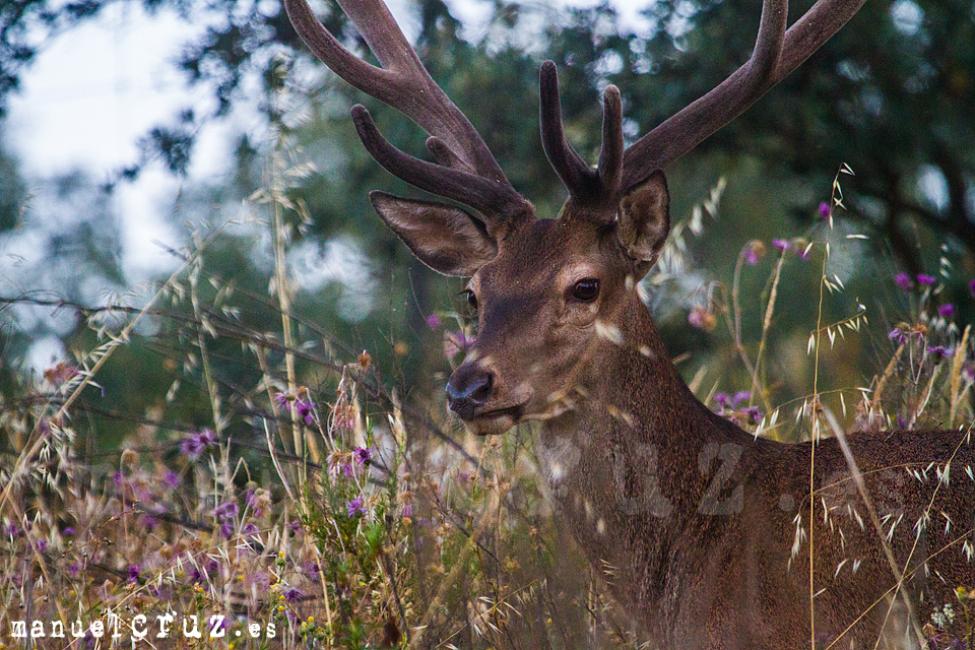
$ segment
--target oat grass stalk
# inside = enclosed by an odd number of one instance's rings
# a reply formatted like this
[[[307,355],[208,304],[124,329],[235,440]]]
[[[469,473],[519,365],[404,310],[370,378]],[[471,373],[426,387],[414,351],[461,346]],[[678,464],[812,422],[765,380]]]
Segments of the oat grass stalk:
[[[926,642],[915,612],[911,598],[904,583],[904,572],[900,569],[890,545],[885,536],[881,522],[873,503],[862,474],[854,457],[844,430],[831,410],[827,408],[823,408],[822,412],[839,444],[852,476],[858,492],[866,507],[872,524],[891,570],[897,583],[897,590],[902,598],[907,610],[912,629],[916,635],[919,643],[919,647],[925,647]],[[874,648],[878,647],[883,635],[883,625]],[[887,611],[889,617],[893,600]],[[888,619],[885,615],[884,624]]]
[[[222,233],[224,225],[213,230],[185,259],[183,263],[176,269],[116,336],[109,335],[110,340],[90,353],[90,357],[95,359],[94,364],[79,375],[79,379],[69,395],[61,404],[52,419],[56,425],[60,425],[74,403],[78,400],[85,388],[92,384],[96,375],[109,360],[117,349],[128,342],[132,333],[161,297],[176,284],[177,280],[197,259],[209,245]],[[10,474],[10,479],[0,493],[0,513],[8,503],[14,487],[19,481],[27,463],[40,450],[44,443],[44,437],[39,435],[42,418],[38,417]],[[47,411],[53,404],[53,399],[48,399],[43,410]]]

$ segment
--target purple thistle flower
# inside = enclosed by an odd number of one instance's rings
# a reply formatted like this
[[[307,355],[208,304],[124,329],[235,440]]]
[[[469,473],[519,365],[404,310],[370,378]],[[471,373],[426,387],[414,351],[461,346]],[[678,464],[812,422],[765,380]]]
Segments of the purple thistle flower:
[[[218,505],[214,510],[213,514],[217,519],[222,521],[231,520],[237,517],[239,510],[237,503],[233,501],[228,501]]]
[[[67,567],[68,575],[73,578],[78,576],[80,572],[80,565],[76,562],[71,562]]]
[[[909,291],[914,287],[914,283],[909,274],[901,272],[894,275],[894,283],[903,291]]]
[[[183,439],[180,444],[180,450],[183,455],[193,460],[199,457],[203,450],[203,447],[196,435],[191,435],[188,437]]]
[[[229,540],[233,537],[234,533],[234,528],[233,524],[229,521],[225,521],[220,525],[219,529],[220,533],[224,538]]]
[[[307,578],[312,581],[318,581],[320,573],[317,563],[313,562],[307,562],[302,565],[302,569]]]
[[[771,245],[776,249],[783,253],[788,251],[792,249],[792,244],[787,240],[779,238],[771,240]]]
[[[295,407],[298,414],[304,421],[306,425],[310,426],[314,424],[314,405],[312,401],[299,399],[295,403]]]
[[[10,537],[18,537],[21,532],[20,528],[14,523],[12,522],[4,526],[3,533],[4,535]]]
[[[283,409],[288,407],[290,400],[290,395],[286,393],[282,392],[274,393],[273,399],[275,403],[279,408]]]
[[[944,303],[938,307],[938,315],[946,319],[951,319],[955,314],[955,306],[951,303]]]
[[[293,533],[297,533],[302,529],[301,522],[297,520],[293,520],[288,523],[289,530]]]
[[[689,312],[687,318],[688,323],[693,327],[705,331],[709,331],[713,330],[716,324],[716,316],[706,308],[702,306],[695,306]]]
[[[751,399],[751,391],[737,391],[732,398],[732,406],[737,407],[738,405]]]
[[[253,489],[248,489],[245,494],[245,502],[248,509],[254,517],[261,517],[265,512],[266,500]]]
[[[763,416],[763,411],[757,406],[751,406],[746,408],[744,412],[745,414],[753,424],[758,424],[762,420]]]
[[[925,273],[921,273],[916,276],[917,283],[922,286],[932,286],[936,284],[937,280],[935,276]]]
[[[131,564],[128,568],[128,580],[134,583],[139,581],[140,575],[140,567],[136,564]]]
[[[353,518],[358,516],[362,516],[366,514],[366,510],[364,506],[364,498],[360,495],[350,501],[346,504],[348,517]]]
[[[425,318],[425,322],[428,328],[432,330],[436,330],[440,327],[442,323],[440,317],[435,313],[431,313]]]
[[[180,446],[181,453],[191,460],[195,460],[209,447],[215,444],[217,440],[216,434],[210,428],[205,428],[197,432],[192,433],[181,441]]]
[[[198,432],[199,439],[201,443],[205,446],[209,446],[215,444],[217,441],[217,437],[215,433],[212,429],[208,428],[204,428]]]
[[[750,266],[755,266],[766,253],[766,248],[762,241],[758,240],[752,240],[743,248],[742,253],[743,258],[746,264]]]
[[[43,553],[47,550],[48,544],[47,539],[40,538],[36,540],[35,546],[38,552],[39,553]]]
[[[467,337],[462,331],[458,330],[457,331],[445,332],[443,345],[444,347],[444,355],[448,358],[452,358],[465,351],[474,344],[476,339],[473,337]]]
[[[731,406],[732,398],[726,393],[722,392],[718,392],[713,396],[713,400],[716,405],[723,409]]]
[[[938,359],[946,359],[952,357],[954,354],[954,349],[949,347],[938,345],[930,346],[927,349],[928,354]]]
[[[243,526],[242,531],[243,535],[257,535],[259,532],[259,528],[253,522],[249,522]]]
[[[908,336],[902,329],[894,327],[890,332],[888,336],[890,340],[898,344],[902,345],[908,342]]]
[[[300,601],[303,596],[302,592],[296,588],[290,587],[283,594],[287,602],[294,603]]]
[[[402,516],[405,518],[413,518],[413,503],[406,503],[402,508]]]
[[[974,278],[970,280],[969,281],[968,286],[970,293],[974,298],[975,296],[975,278]]]
[[[76,534],[76,528],[69,526],[63,529],[62,534],[65,537],[74,537]]]
[[[372,452],[368,448],[360,447],[356,447],[353,453],[355,459],[357,463],[361,465],[365,465],[369,464],[372,460]]]
[[[820,218],[824,220],[829,218],[831,212],[829,203],[825,201],[821,201],[818,206],[818,211]]]
[[[164,472],[163,479],[163,483],[168,487],[173,489],[178,488],[181,484],[181,480],[178,474],[174,470],[168,469]]]
[[[905,344],[909,342],[912,336],[913,337],[921,341],[924,337],[924,333],[921,331],[909,329],[905,329],[901,327],[894,327],[889,334],[889,339],[899,344]]]
[[[155,516],[149,515],[144,515],[141,519],[142,524],[146,531],[150,532],[154,530],[158,525],[158,520]]]

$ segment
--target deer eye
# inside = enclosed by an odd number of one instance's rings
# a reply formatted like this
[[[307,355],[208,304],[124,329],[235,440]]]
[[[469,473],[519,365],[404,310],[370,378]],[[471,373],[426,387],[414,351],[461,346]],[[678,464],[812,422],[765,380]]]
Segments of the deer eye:
[[[471,309],[476,310],[478,307],[478,301],[476,296],[473,291],[468,289],[464,291],[465,297],[468,304]]]
[[[576,282],[572,288],[572,297],[579,301],[588,303],[593,301],[598,297],[599,291],[599,280],[594,278],[585,278]]]

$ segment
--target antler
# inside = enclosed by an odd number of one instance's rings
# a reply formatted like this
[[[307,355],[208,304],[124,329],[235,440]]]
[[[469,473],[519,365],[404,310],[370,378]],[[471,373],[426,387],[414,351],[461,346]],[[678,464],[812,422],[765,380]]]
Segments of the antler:
[[[475,208],[492,222],[510,219],[530,211],[530,204],[511,185],[484,141],[467,118],[432,79],[382,0],[339,0],[339,4],[363,37],[382,67],[371,65],[345,48],[316,18],[305,0],[284,0],[286,11],[296,31],[315,56],[350,84],[405,114],[430,134],[426,145],[438,164],[418,159],[396,148],[383,137],[365,108],[358,105],[353,108],[354,123],[367,150],[388,171],[417,187]]]
[[[622,174],[623,154],[622,116],[620,94],[616,86],[610,85],[604,90],[603,103],[603,129],[599,163],[596,169],[592,169],[570,145],[564,134],[556,63],[546,60],[540,68],[540,124],[543,147],[550,162],[575,200],[590,201],[615,196],[620,186]]]
[[[757,38],[750,59],[716,87],[663,122],[626,149],[624,160],[623,188],[630,187],[682,156],[743,112],[775,85],[800,65],[852,18],[863,5],[866,0],[819,0],[786,32],[788,5],[787,0],[764,0]]]

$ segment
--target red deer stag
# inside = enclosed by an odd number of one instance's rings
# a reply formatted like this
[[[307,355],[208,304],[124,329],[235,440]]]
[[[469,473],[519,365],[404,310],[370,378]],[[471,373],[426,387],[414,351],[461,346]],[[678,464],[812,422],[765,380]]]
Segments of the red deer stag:
[[[699,403],[678,375],[635,286],[656,261],[669,229],[669,196],[662,169],[733,119],[809,57],[856,13],[865,0],[820,0],[787,30],[787,0],[765,0],[751,59],[718,86],[624,148],[620,92],[610,85],[603,94],[602,148],[594,169],[573,150],[563,132],[556,66],[550,61],[541,66],[541,140],[545,153],[570,195],[556,219],[536,219],[532,205],[512,186],[472,124],[429,75],[381,0],[338,0],[382,66],[370,65],[346,49],[315,17],[304,0],[284,0],[294,28],[315,55],[350,84],[401,111],[427,131],[432,162],[406,154],[384,139],[365,107],[352,107],[353,122],[366,149],[389,172],[421,189],[472,209],[372,192],[376,212],[422,262],[444,275],[471,277],[466,296],[478,312],[478,340],[446,385],[449,407],[477,434],[501,434],[520,421],[540,420],[539,456],[555,501],[593,567],[607,571],[608,588],[659,648],[738,648],[871,647],[900,621],[900,639],[915,644],[933,607],[951,601],[955,585],[975,586],[975,574],[963,551],[971,551],[975,490],[964,469],[974,459],[971,446],[957,431],[851,435],[848,446],[863,473],[852,473],[837,439],[825,439],[815,447],[815,522],[809,531],[810,444],[789,445],[755,438]],[[904,468],[938,466],[939,480],[919,481]],[[814,571],[809,571],[809,535],[814,535]]]

